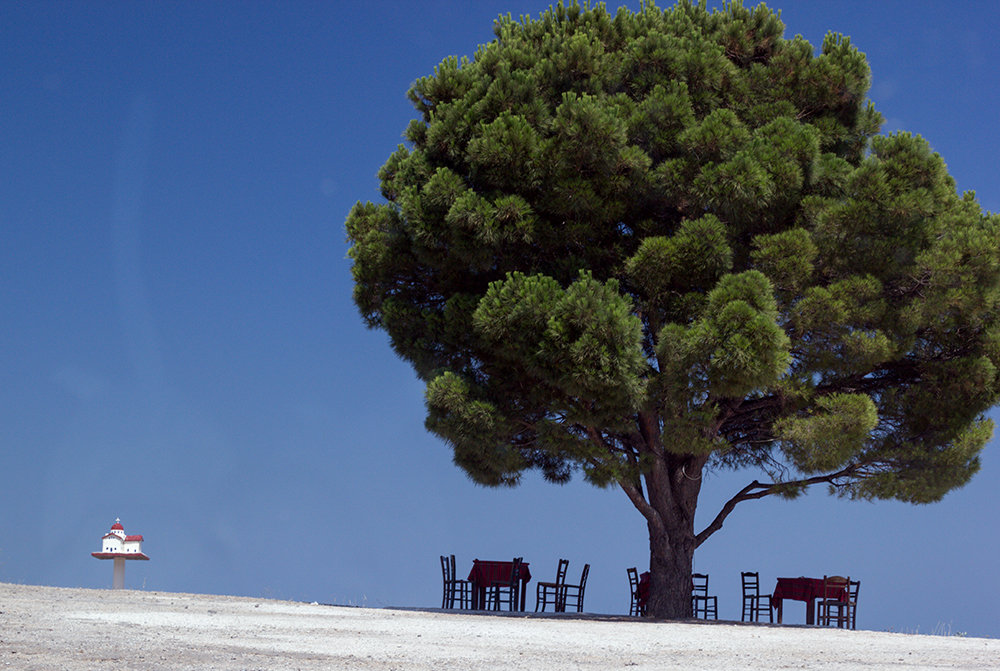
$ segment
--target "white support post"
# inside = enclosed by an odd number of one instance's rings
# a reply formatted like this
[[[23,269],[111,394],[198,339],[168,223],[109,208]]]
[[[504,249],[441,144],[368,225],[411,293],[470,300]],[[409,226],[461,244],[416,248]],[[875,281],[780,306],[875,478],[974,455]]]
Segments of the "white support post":
[[[125,561],[125,557],[115,557],[113,561],[113,582],[112,589],[124,589]]]

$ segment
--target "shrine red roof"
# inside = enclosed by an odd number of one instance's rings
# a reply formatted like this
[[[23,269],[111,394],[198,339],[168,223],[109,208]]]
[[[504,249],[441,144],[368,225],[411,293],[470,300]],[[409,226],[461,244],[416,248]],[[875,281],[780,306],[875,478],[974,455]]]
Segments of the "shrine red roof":
[[[128,535],[125,537],[125,541],[143,541],[143,536],[141,535]]]

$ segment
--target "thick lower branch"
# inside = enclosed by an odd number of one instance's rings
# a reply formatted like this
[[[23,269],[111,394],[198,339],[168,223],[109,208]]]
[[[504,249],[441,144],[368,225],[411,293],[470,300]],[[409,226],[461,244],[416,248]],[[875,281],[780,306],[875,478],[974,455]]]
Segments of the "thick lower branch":
[[[628,481],[619,481],[619,485],[639,512],[643,515],[649,524],[656,528],[663,530],[664,526],[663,521],[659,514],[647,500],[643,494],[641,489]]]
[[[862,467],[858,464],[852,464],[835,473],[794,481],[777,483],[761,483],[755,480],[749,484],[725,503],[720,511],[712,522],[696,536],[696,548],[717,531],[721,529],[725,520],[738,504],[744,501],[758,499],[774,494],[788,487],[806,487],[824,482],[834,484],[836,480],[852,476]]]

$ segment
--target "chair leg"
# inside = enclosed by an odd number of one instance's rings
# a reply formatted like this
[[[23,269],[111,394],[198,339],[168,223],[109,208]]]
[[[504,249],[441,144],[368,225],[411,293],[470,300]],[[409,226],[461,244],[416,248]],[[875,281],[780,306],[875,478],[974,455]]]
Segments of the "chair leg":
[[[759,595],[745,597],[744,614],[749,621],[757,623],[761,622],[761,614],[766,608],[769,618],[769,622],[773,624],[773,612],[770,606],[769,596]],[[766,607],[761,603],[763,599],[768,599]]]
[[[545,586],[539,585],[536,591],[536,607],[535,611],[545,612],[549,601],[549,586]],[[557,594],[553,591],[553,599],[554,611],[559,613],[559,602]]]
[[[454,609],[455,587],[452,583],[448,585],[446,585],[442,602],[442,609]]]
[[[837,622],[838,628],[850,628],[850,607],[846,604],[837,605]]]

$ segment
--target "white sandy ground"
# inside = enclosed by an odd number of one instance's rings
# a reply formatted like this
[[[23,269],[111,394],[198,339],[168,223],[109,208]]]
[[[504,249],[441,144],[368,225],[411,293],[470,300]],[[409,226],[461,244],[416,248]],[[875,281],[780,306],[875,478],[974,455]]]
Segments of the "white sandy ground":
[[[729,671],[748,669],[1000,669],[1000,640],[855,631],[796,626],[754,625],[734,623],[656,622],[613,616],[540,616],[468,614],[430,610],[350,608],[251,598],[121,590],[66,589],[0,583],[0,669],[69,671],[191,669],[232,671],[313,669],[388,670],[458,669],[464,671],[511,669],[558,671],[566,669],[707,669]]]

